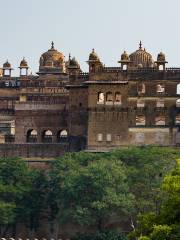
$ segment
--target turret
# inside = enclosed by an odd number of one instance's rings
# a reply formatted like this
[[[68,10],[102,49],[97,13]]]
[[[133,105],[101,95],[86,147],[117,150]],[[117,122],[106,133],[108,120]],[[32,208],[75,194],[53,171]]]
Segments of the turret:
[[[103,66],[103,65],[94,49],[92,49],[92,51],[89,56],[89,60],[87,62],[89,66],[89,71],[90,73],[95,72]]]
[[[24,57],[20,63],[19,70],[20,68],[20,76],[27,76],[28,74],[28,69],[29,69],[27,61],[25,59]]]
[[[3,65],[3,76],[7,76],[10,77],[11,75],[11,71],[14,69],[10,66],[12,65],[8,62],[8,59]]]
[[[67,67],[69,74],[77,74],[81,72],[81,70],[80,66],[78,62],[75,58],[76,57],[71,58],[71,55],[69,55],[69,59],[68,62]]]
[[[121,68],[124,70],[127,70],[129,63],[131,62],[128,54],[125,50],[121,56],[121,60],[117,62],[121,64]]]
[[[158,70],[161,70],[161,66],[163,71],[164,69],[165,71],[165,67],[166,63],[168,63],[166,60],[165,54],[161,52],[160,52],[157,57],[157,61],[155,62],[157,65]]]

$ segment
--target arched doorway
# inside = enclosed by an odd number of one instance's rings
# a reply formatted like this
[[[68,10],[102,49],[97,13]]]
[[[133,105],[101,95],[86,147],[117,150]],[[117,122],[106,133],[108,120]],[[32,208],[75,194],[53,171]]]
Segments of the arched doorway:
[[[60,130],[58,133],[57,138],[57,142],[67,142],[68,138],[68,134],[67,130],[63,129],[64,130]]]
[[[36,143],[37,141],[37,131],[35,129],[31,129],[27,131],[27,142],[30,143]]]
[[[53,137],[52,131],[50,130],[44,130],[42,136],[42,142],[45,143],[52,143]]]

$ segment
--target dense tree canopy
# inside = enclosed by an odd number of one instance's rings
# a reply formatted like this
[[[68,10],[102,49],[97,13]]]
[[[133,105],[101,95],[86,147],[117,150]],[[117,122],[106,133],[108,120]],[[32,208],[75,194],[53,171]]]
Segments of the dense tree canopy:
[[[137,215],[152,212],[158,213],[160,210],[163,194],[161,186],[164,176],[174,168],[175,164],[175,160],[179,155],[179,151],[169,148],[146,147],[138,148],[134,147],[115,151],[107,153],[101,153],[97,154],[84,152],[68,154],[56,161],[51,172],[51,179],[52,199],[55,201],[51,201],[54,211],[54,217],[58,217],[63,222],[67,222],[71,221],[85,226],[94,224],[100,229],[108,226],[108,222],[113,216],[117,222],[126,219],[126,223],[129,229],[132,228],[135,230],[137,223]]]
[[[162,183],[164,176],[174,167],[176,162],[175,160],[178,156],[178,152],[172,149],[167,148],[149,147],[142,147],[140,148],[132,148],[120,150],[116,151],[112,154],[123,162],[127,168],[127,175],[131,193],[133,193],[135,197],[135,208],[136,214],[143,213],[150,211],[159,211],[161,200],[161,192],[160,187]]]
[[[112,158],[110,161],[102,156],[98,155],[83,153],[74,153],[65,156],[55,162],[51,176],[52,184],[55,188],[56,194],[55,200],[57,204],[59,219],[64,222],[73,222],[84,225],[96,225],[99,230],[103,229],[107,224],[109,219],[114,218],[118,215],[122,217],[127,217],[132,210],[133,204],[133,195],[129,192],[126,174],[126,170],[121,161]]]
[[[29,228],[33,228],[37,224],[39,215],[42,210],[43,202],[43,198],[41,202],[39,202],[41,195],[40,183],[41,175],[39,171],[30,169],[24,161],[18,158],[1,158],[0,161],[0,234],[4,235],[9,228],[9,227],[14,228],[17,223],[22,222],[27,224]],[[45,181],[43,177],[43,185]]]
[[[29,230],[28,238],[34,236],[33,232],[37,231],[44,218],[49,224],[49,237],[57,238],[59,230],[58,226],[68,223],[71,223],[81,227],[85,233],[86,240],[89,236],[93,239],[111,238],[112,240],[124,238],[122,235],[114,232],[108,233],[109,230],[115,230],[120,227],[124,230],[133,232],[129,235],[130,240],[138,237],[142,240],[166,239],[175,240],[180,239],[180,235],[179,231],[180,227],[179,221],[180,217],[180,184],[179,177],[180,171],[175,159],[180,158],[180,153],[179,149],[152,147],[135,147],[131,148],[126,148],[106,153],[89,153],[83,152],[67,154],[53,162],[51,168],[47,171],[42,171],[29,168],[23,159],[13,158],[9,159],[5,158],[0,158],[0,233],[5,236],[6,231],[13,230],[15,235],[15,227],[17,223],[25,223]],[[89,235],[87,229],[94,229],[93,235]],[[79,238],[83,239],[82,233]],[[126,226],[124,229],[124,222]]]
[[[165,177],[162,186],[162,192],[163,194],[161,207],[159,212],[154,212],[143,215],[140,216],[139,221],[139,225],[136,231],[135,230],[135,235],[146,235],[145,238],[152,240],[176,240],[180,239],[180,165],[178,162],[175,169],[169,174]]]

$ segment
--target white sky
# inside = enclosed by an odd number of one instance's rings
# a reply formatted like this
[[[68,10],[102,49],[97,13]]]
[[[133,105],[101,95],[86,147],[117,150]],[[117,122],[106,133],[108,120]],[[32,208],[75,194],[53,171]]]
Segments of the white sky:
[[[42,53],[50,48],[50,44],[53,39],[55,44],[55,48],[64,53],[67,60],[69,53],[77,58],[83,70],[86,71],[87,67],[86,61],[92,48],[94,48],[106,66],[118,66],[118,61],[122,52],[126,49],[128,53],[135,51],[138,47],[139,40],[142,40],[144,48],[156,58],[158,52],[162,51],[167,54],[168,66],[176,67],[180,66],[180,0],[83,0],[8,0],[10,1],[0,0],[0,6],[1,10],[0,19],[0,27],[1,31],[0,38],[0,66],[8,59],[12,64],[15,70],[17,68],[21,59],[25,56],[34,74],[38,70],[39,62],[39,58]],[[14,73],[19,74],[17,69]]]

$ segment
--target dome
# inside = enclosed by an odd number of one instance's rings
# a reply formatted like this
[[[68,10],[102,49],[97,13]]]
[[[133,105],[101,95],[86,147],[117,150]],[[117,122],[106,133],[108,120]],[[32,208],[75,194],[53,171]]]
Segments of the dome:
[[[20,63],[20,67],[23,68],[27,68],[28,66],[27,62],[24,57]]]
[[[94,49],[92,49],[92,51],[89,55],[89,60],[92,61],[99,61],[99,57],[98,56]]]
[[[71,74],[81,72],[80,64],[78,62],[75,58],[74,56],[72,59],[70,53],[69,55],[69,59],[66,63],[66,71]]]
[[[160,52],[157,57],[157,61],[160,62],[165,62],[166,60],[165,54],[161,52]]]
[[[54,47],[54,43],[52,42],[51,48],[46,52],[41,55],[40,60],[40,70],[42,70],[44,68],[55,68],[64,69],[64,56],[61,52],[57,51]]]
[[[11,69],[11,65],[8,61],[8,60],[3,64],[3,68],[7,69]]]
[[[125,51],[124,52],[121,56],[121,61],[129,61],[130,60],[129,57],[128,53]]]
[[[79,67],[79,63],[78,62],[75,58],[74,56],[73,58],[69,60],[69,66],[75,67]]]
[[[142,48],[142,44],[140,41],[139,48],[139,49],[132,53],[129,57],[131,62],[132,62],[131,65],[133,67],[138,67],[140,63],[142,66],[143,67],[152,67],[154,63],[153,58],[152,60],[152,55],[146,51],[146,50]]]

